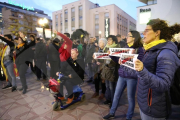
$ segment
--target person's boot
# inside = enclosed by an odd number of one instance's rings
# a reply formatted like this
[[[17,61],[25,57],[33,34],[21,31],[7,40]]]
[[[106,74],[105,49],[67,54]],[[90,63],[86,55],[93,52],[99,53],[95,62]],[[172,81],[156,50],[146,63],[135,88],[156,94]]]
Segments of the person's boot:
[[[102,93],[101,94],[98,99],[101,100],[106,96]]]
[[[104,115],[103,119],[106,120],[112,119],[116,116],[109,114],[105,116]]]
[[[24,89],[23,90],[22,94],[26,94],[27,90],[26,88]]]
[[[112,102],[108,100],[107,100],[103,103],[106,104],[110,104]]]
[[[17,91],[17,87],[12,86],[14,87],[12,87],[12,92],[15,91]]]
[[[68,98],[68,99],[66,103],[67,104],[73,103],[72,102],[74,98],[74,94],[72,98]]]
[[[99,93],[95,92],[92,96],[91,98],[95,98],[95,97],[99,96]]]
[[[6,86],[1,89],[7,89],[12,87],[12,85],[6,85]]]

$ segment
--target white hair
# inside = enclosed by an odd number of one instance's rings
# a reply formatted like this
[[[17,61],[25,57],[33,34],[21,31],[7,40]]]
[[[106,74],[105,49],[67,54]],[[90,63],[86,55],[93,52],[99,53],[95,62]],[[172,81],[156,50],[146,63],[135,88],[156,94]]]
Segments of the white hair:
[[[105,47],[107,43],[107,39],[106,38],[102,38],[100,39],[99,40],[99,41],[103,41]]]

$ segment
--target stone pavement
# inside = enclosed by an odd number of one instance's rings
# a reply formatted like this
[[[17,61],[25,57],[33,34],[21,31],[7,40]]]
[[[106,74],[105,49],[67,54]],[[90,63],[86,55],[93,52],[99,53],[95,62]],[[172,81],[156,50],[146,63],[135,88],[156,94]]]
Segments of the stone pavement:
[[[109,107],[103,104],[103,101],[99,101],[97,98],[91,99],[91,97],[93,94],[94,89],[94,85],[92,84],[88,84],[85,82],[82,86],[82,88],[85,94],[86,94],[86,98],[84,102],[80,102],[75,104],[64,110],[54,111],[52,109],[52,102],[54,99],[52,95],[47,90],[43,89],[40,87],[44,84],[41,82],[36,81],[36,78],[34,74],[28,72],[27,76],[28,92],[24,95],[22,95],[20,91],[11,92],[11,89],[3,90],[1,88],[6,83],[1,81],[0,82],[0,120],[103,120],[102,117],[108,113],[109,109]],[[126,95],[126,91],[125,91],[120,102],[120,107],[118,107],[115,120],[125,120],[126,118],[125,114],[126,114],[128,108],[128,104]],[[180,107],[177,107],[173,106],[173,113],[170,120],[180,120]],[[135,113],[132,120],[140,120],[139,110],[137,102],[136,101]],[[21,86],[20,80],[17,79],[17,85],[19,89]]]

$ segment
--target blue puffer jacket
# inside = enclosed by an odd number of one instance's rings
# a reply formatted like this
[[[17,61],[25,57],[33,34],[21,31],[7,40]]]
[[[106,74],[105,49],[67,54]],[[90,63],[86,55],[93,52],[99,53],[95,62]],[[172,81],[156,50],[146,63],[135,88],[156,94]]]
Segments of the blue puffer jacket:
[[[122,65],[121,64],[118,70],[118,73],[120,77],[132,79],[136,79],[137,81],[137,76],[136,71],[132,69]],[[138,47],[140,48],[137,48],[137,53],[135,54],[138,54],[138,59],[141,60],[143,59],[144,53],[144,49],[142,47]],[[114,62],[118,63],[119,59],[119,57],[115,56],[110,56],[110,57]],[[130,48],[127,46],[125,47],[123,48]],[[133,49],[135,49],[134,47]]]
[[[170,90],[170,87],[173,81],[173,79],[175,72],[180,65],[180,61],[177,56],[177,52],[178,52],[177,48],[174,43],[170,42],[166,42],[153,47],[146,51],[146,52],[142,61],[143,61],[144,67],[142,71],[138,72],[137,71],[138,79],[138,90],[137,97],[139,106],[142,112],[147,115],[150,116],[157,118],[164,118],[167,116],[167,112],[166,101],[165,92]],[[159,51],[162,50],[161,52]]]

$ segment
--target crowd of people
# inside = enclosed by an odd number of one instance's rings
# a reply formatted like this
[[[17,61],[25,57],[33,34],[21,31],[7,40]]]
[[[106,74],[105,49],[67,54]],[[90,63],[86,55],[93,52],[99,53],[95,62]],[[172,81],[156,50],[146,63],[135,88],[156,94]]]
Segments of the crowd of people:
[[[135,102],[135,96],[137,90],[137,100],[139,105],[141,118],[144,120],[162,120],[166,119],[169,110],[171,109],[166,106],[165,92],[170,91],[170,87],[173,82],[174,74],[180,65],[180,61],[178,57],[178,52],[180,49],[180,43],[176,41],[175,44],[171,41],[173,39],[173,35],[180,32],[180,25],[176,24],[170,27],[164,20],[157,19],[153,19],[148,22],[144,32],[143,31],[144,38],[142,39],[138,31],[129,31],[127,37],[119,35],[109,35],[108,38],[101,38],[97,40],[93,37],[89,38],[88,42],[83,41],[82,39],[78,40],[71,40],[69,32],[64,34],[54,31],[59,36],[64,40],[54,39],[55,40],[50,40],[45,44],[44,40],[40,38],[36,38],[34,35],[30,35],[29,41],[25,39],[24,33],[19,32],[19,36],[13,39],[11,35],[0,36],[0,39],[6,44],[0,43],[1,51],[1,65],[4,71],[5,76],[8,81],[6,86],[1,89],[6,89],[12,87],[12,93],[17,89],[16,80],[16,76],[14,72],[14,64],[16,65],[22,86],[19,90],[24,91],[21,93],[25,94],[28,88],[25,75],[29,65],[31,69],[37,76],[37,81],[41,81],[41,75],[44,81],[50,77],[57,80],[59,73],[65,74],[63,78],[64,82],[61,84],[59,97],[61,100],[65,100],[63,93],[63,86],[66,86],[68,94],[68,99],[66,103],[69,104],[73,101],[74,97],[73,90],[73,86],[83,83],[85,75],[89,76],[87,82],[90,83],[95,84],[95,91],[91,98],[97,98],[105,103],[103,104],[109,105],[110,110],[108,115],[104,116],[103,119],[107,119],[114,118],[120,100],[125,88],[127,88],[128,108],[126,116],[126,120],[131,120],[134,114]],[[109,49],[111,48],[130,48],[135,49],[136,54],[138,54],[138,58],[135,62],[135,70],[122,65],[121,57],[118,57],[109,55],[110,59],[94,59],[94,53],[106,53],[110,54]],[[50,62],[50,76],[47,76],[47,70],[46,66]],[[101,94],[99,93],[101,88]]]

